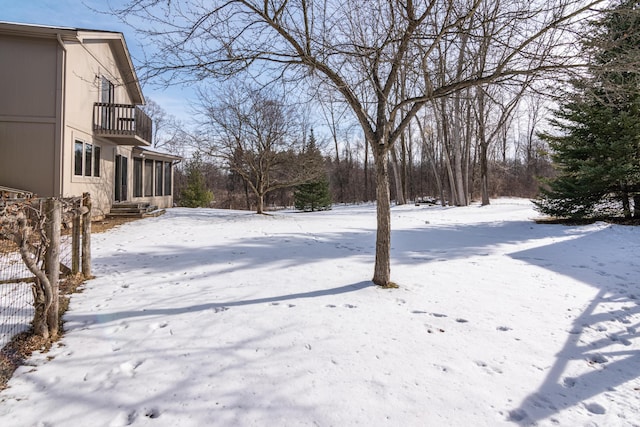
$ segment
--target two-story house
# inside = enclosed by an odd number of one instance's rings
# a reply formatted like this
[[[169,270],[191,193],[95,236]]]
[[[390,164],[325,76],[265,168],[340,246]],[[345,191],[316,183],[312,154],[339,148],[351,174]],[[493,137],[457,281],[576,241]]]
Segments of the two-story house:
[[[0,22],[0,185],[34,193],[41,197],[74,197],[86,192],[91,193],[95,217],[107,214],[115,204],[125,201],[147,203],[161,208],[173,206],[173,168],[179,157],[155,152],[148,149],[152,140],[152,121],[139,107],[145,100],[123,34],[115,32]]]

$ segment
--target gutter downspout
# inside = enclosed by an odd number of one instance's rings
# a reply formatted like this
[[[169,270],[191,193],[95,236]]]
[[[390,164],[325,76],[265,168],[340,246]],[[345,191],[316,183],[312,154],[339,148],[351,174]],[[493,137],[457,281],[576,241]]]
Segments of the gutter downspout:
[[[67,60],[67,49],[59,32],[56,36],[58,43],[62,50],[62,61],[60,82],[58,101],[59,111],[60,116],[57,124],[60,128],[57,132],[60,146],[58,148],[57,152],[59,156],[57,163],[58,167],[57,176],[59,193],[58,197],[64,197],[65,193],[64,189],[65,153],[65,139],[66,117],[66,82]]]

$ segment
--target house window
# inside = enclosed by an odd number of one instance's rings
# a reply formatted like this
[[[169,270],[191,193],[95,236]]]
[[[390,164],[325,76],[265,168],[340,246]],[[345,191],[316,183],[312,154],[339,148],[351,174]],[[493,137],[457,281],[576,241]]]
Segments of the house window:
[[[113,84],[107,78],[103,76],[101,79],[101,92],[100,99],[102,103],[109,104],[113,104],[115,97],[115,88]],[[115,118],[114,109],[111,105],[109,108],[101,108],[101,127],[104,129],[115,129],[114,125],[116,124],[114,122]]]
[[[172,194],[172,163],[170,162],[164,162],[164,196],[168,196]]]
[[[74,144],[74,175],[79,176],[100,177],[100,170],[101,150],[99,146],[78,140],[76,140]]]
[[[158,196],[162,196],[163,194],[163,162],[161,161],[156,161],[155,164],[155,195]]]
[[[94,156],[94,162],[93,176],[98,177],[100,176],[100,169],[101,151],[101,147],[95,145],[93,150]]]
[[[114,103],[115,95],[115,87],[113,83],[109,81],[106,77],[102,76],[101,81],[101,102],[106,103]]]
[[[83,162],[84,142],[76,140],[74,148],[74,175],[82,176],[83,166]]]
[[[143,193],[143,160],[140,158],[133,158],[133,197],[142,197]]]
[[[92,176],[93,156],[93,146],[90,144],[85,144],[85,157],[84,161],[85,161],[84,167],[85,165],[85,170],[84,175],[87,176]]]
[[[145,159],[144,166],[144,196],[153,196],[153,160]]]

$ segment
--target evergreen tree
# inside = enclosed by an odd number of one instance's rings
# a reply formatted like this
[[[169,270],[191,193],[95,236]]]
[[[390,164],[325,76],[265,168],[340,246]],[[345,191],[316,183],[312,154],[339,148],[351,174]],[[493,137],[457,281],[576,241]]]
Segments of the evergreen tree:
[[[326,178],[303,184],[297,186],[294,195],[295,208],[299,210],[310,211],[323,210],[327,210],[331,208],[331,197],[329,191],[329,185],[328,180]]]
[[[326,210],[331,208],[332,202],[329,187],[329,182],[325,173],[315,174],[315,178],[297,186],[294,195],[294,203],[296,209],[305,211]],[[304,168],[321,170],[325,160],[317,146],[313,130],[311,129],[309,140],[302,155]]]
[[[181,205],[187,207],[209,207],[214,198],[213,194],[206,186],[204,175],[202,171],[203,167],[201,159],[198,153],[196,153],[193,158],[186,165],[186,176],[187,184],[181,194]]]
[[[630,198],[639,199],[640,189],[640,67],[640,3],[635,0],[622,2],[603,14],[602,18],[594,23],[592,35],[584,42],[585,52],[591,55],[592,61],[588,76],[573,82],[572,92],[565,95],[565,101],[555,113],[551,124],[560,131],[558,135],[547,133],[539,135],[549,143],[560,174],[548,183],[548,188],[542,190],[540,198],[534,202],[541,212],[553,216],[574,218],[623,215],[631,217]]]

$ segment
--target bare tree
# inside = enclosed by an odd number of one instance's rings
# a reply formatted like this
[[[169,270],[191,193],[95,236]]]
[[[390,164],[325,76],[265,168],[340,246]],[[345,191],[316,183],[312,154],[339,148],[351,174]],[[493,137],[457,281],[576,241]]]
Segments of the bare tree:
[[[413,118],[428,103],[470,87],[505,80],[519,75],[540,73],[568,65],[572,57],[554,55],[564,35],[562,30],[585,12],[604,0],[535,0],[531,1],[505,0],[495,18],[497,31],[492,34],[494,44],[503,54],[493,56],[483,69],[439,61],[439,48],[444,44],[450,47],[460,46],[463,40],[482,36],[476,24],[479,7],[495,0],[297,0],[235,0],[213,1],[185,0],[135,0],[117,12],[122,16],[142,16],[147,27],[146,34],[162,54],[150,58],[145,76],[173,80],[199,80],[211,77],[227,77],[240,72],[249,72],[262,80],[303,79],[331,87],[341,95],[352,110],[373,152],[376,175],[377,224],[375,264],[373,282],[383,287],[394,287],[390,274],[390,212],[388,158],[390,150]],[[408,82],[403,99],[396,97],[400,79]]]
[[[266,94],[262,91],[236,85],[228,85],[222,92],[200,92],[200,107],[203,117],[203,128],[207,135],[206,142],[201,148],[208,154],[223,161],[226,167],[241,178],[255,196],[257,213],[264,213],[265,195],[279,189],[290,187],[315,179],[324,172],[324,164],[315,162],[308,162],[304,155],[305,139],[301,119],[296,113],[296,108],[270,94]]]
[[[148,116],[152,119],[154,128],[152,144],[152,148],[164,150],[172,154],[184,155],[184,149],[190,139],[183,123],[174,116],[169,114],[157,103],[151,99],[147,99],[146,103],[142,108]]]

